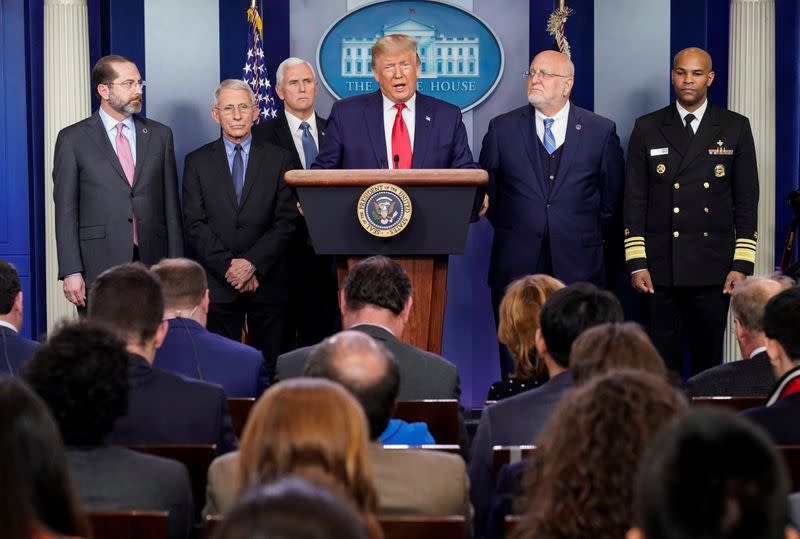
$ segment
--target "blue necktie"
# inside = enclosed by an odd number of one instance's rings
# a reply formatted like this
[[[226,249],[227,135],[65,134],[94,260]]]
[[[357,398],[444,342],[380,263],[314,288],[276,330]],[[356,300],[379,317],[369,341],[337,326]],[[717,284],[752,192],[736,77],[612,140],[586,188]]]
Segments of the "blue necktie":
[[[543,144],[545,148],[549,154],[553,154],[556,150],[555,139],[553,134],[551,128],[554,122],[554,118],[546,118],[543,120],[544,126],[544,131]]]
[[[232,173],[237,204],[240,202],[243,189],[244,177],[242,150],[241,145],[237,144],[235,147],[235,153],[233,161]]]
[[[303,122],[299,125],[302,131],[302,144],[305,161],[305,168],[309,169],[319,153],[310,131],[310,127],[307,122]]]

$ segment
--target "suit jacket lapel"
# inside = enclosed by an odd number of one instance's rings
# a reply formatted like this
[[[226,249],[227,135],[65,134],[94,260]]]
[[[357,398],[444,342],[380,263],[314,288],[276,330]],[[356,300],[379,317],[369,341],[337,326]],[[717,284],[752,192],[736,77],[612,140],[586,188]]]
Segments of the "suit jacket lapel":
[[[716,111],[714,106],[710,102],[701,121],[697,132],[692,139],[687,151],[682,160],[678,168],[677,174],[682,173],[697,157],[706,152],[712,142],[718,135],[720,128]]]
[[[417,93],[415,117],[415,128],[414,143],[412,157],[412,169],[426,168],[425,163],[431,133],[435,119],[433,110],[429,101],[424,96]]]
[[[326,121],[321,117],[317,114],[315,114],[316,123],[317,127],[317,131],[319,139],[318,143],[318,147],[321,147],[324,136],[325,138]]]
[[[383,118],[384,118],[382,106],[382,95],[380,91],[370,94],[373,96],[368,104],[363,111],[364,119],[368,134],[379,168],[388,168]]]
[[[244,205],[257,180],[262,167],[264,153],[262,149],[261,141],[257,142],[252,138],[248,157],[247,168],[245,172],[245,181],[241,198],[238,208],[241,209]],[[231,178],[231,189],[232,187],[232,176]],[[234,197],[235,200],[235,192]]]
[[[538,148],[538,138],[535,126],[535,112],[533,107],[528,107],[525,111],[519,118],[520,135],[524,145],[535,176],[534,184],[540,191],[542,198],[547,198],[547,188],[542,177],[542,170]]]
[[[212,177],[218,178],[218,182],[221,183],[220,188],[224,192],[227,199],[234,209],[237,209],[237,205],[235,191],[233,185],[233,181],[227,158],[226,151],[222,136],[214,145],[211,158],[215,171]],[[252,143],[251,145],[251,155],[252,153]],[[247,179],[244,184],[247,185]]]
[[[281,147],[288,149],[293,153],[299,162],[302,162],[296,148],[285,112],[280,112],[279,117],[275,120],[280,122],[280,127],[276,133]]]
[[[581,147],[583,136],[583,130],[577,127],[581,124],[581,115],[579,110],[574,104],[570,104],[564,143],[561,150],[561,156],[555,181],[551,193],[552,198],[563,184],[576,155]]]
[[[674,103],[673,102],[672,106],[666,109],[660,129],[663,135],[667,140],[670,146],[681,156],[685,156],[688,148],[688,143],[684,127]]]
[[[99,113],[95,112],[89,120],[87,124],[87,130],[89,138],[91,139],[117,172],[121,180],[125,182],[125,185],[129,185],[127,178],[111,143],[109,139],[103,123],[99,116]]]
[[[150,130],[145,128],[144,123],[140,117],[134,115],[134,123],[136,131],[136,161],[134,179],[133,185],[135,186],[138,182],[146,158],[151,136]]]

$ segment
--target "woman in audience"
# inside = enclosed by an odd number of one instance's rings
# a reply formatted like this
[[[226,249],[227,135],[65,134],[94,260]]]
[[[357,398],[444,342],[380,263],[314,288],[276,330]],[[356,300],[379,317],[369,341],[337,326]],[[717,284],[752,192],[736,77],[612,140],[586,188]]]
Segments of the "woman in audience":
[[[227,515],[214,534],[214,539],[328,539],[334,532],[337,539],[367,539],[367,534],[362,520],[352,505],[324,488],[295,476],[287,476],[265,486],[258,486],[245,494]]]
[[[0,527],[4,539],[52,539],[68,536],[79,536],[88,537],[88,526],[80,512],[77,497],[72,486],[61,440],[56,426],[46,407],[38,397],[19,380],[12,378],[0,379],[0,485]]]
[[[515,537],[519,539],[621,539],[632,524],[632,492],[638,461],[659,428],[687,408],[684,397],[666,382],[663,376],[623,369],[596,377],[576,389],[561,401],[544,432],[536,441],[537,450],[524,479],[525,496],[520,500],[519,507],[523,513]]]
[[[296,378],[284,381],[270,387],[255,404],[244,429],[239,453],[216,458],[209,471],[208,503],[204,511],[209,514],[227,511],[239,495],[256,485],[269,483],[289,474],[293,474],[329,489],[352,503],[360,512],[371,539],[383,537],[375,515],[377,510],[377,497],[368,456],[368,433],[365,415],[357,401],[341,386],[328,380],[315,378]],[[235,468],[234,492],[227,490]]]
[[[540,326],[539,319],[543,304],[552,292],[564,287],[562,282],[548,275],[538,274],[524,277],[512,282],[507,288],[499,309],[498,340],[506,346],[514,362],[514,371],[507,380],[502,380],[494,383],[490,386],[487,397],[489,401],[500,400],[530,389],[546,381],[548,376],[543,364],[537,359],[534,344],[535,335]]]
[[[569,369],[575,385],[580,385],[597,376],[617,369],[626,368],[648,372],[664,377],[668,376],[667,371],[663,360],[650,339],[640,326],[631,322],[623,323],[606,323],[591,328],[582,333],[573,343],[569,360]]]

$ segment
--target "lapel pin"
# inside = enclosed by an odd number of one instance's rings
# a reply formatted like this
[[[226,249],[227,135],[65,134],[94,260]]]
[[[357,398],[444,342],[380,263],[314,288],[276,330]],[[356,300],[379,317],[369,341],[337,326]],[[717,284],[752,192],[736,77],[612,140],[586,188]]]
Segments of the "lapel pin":
[[[324,131],[320,131],[320,134],[323,136],[325,136],[325,132]]]
[[[143,128],[142,131],[143,135],[144,134],[148,133],[148,129],[147,128]]]
[[[575,127],[576,130],[579,131],[582,129],[582,125],[580,124],[576,124]]]
[[[431,122],[431,117],[429,116],[425,116],[425,119],[427,122]]]

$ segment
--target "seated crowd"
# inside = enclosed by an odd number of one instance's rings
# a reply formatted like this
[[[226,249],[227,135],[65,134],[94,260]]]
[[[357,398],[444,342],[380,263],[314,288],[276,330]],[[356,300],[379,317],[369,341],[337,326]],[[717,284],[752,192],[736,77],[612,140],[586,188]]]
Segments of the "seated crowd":
[[[411,281],[399,263],[378,255],[353,265],[343,283],[339,299],[344,331],[278,357],[275,380],[270,381],[259,351],[207,331],[208,291],[204,269],[188,259],[166,259],[149,269],[139,264],[118,265],[99,276],[89,290],[87,319],[61,325],[41,344],[20,337],[24,309],[19,277],[12,265],[0,261],[0,451],[0,524],[10,539],[105,538],[92,532],[95,516],[108,510],[157,511],[166,514],[166,536],[175,539],[203,536],[200,508],[210,537],[222,539],[299,538],[389,539],[388,522],[396,517],[453,517],[466,537],[657,539],[800,539],[789,516],[800,509],[780,447],[800,442],[800,323],[800,288],[785,278],[745,280],[734,288],[731,306],[737,340],[744,359],[701,372],[680,386],[641,327],[623,320],[622,306],[613,294],[585,283],[567,285],[545,275],[526,276],[510,284],[499,310],[498,338],[507,346],[516,368],[509,379],[492,384],[471,445],[461,412],[451,400],[454,446],[439,445],[428,424],[395,418],[398,402],[414,399],[460,399],[460,380],[456,367],[446,359],[400,341],[414,301]],[[165,446],[203,445],[213,452],[201,469],[206,500],[199,498],[191,465],[145,452],[144,446]],[[744,396],[764,398],[759,406],[738,413],[709,406],[690,406],[691,397]],[[254,399],[239,442],[232,423],[227,398]]]

